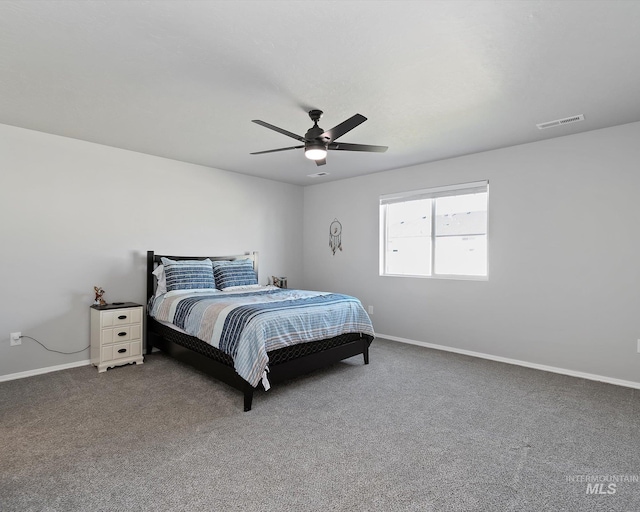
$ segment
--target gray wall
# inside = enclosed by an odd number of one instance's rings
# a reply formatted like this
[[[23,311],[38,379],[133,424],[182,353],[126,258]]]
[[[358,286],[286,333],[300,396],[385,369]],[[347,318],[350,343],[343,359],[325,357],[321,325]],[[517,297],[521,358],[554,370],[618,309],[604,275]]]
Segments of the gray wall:
[[[89,307],[93,300],[93,285],[101,285],[106,291],[105,300],[145,302],[145,259],[147,249],[161,253],[199,255],[234,254],[255,250],[260,251],[260,282],[265,283],[268,275],[287,275],[291,286],[301,286],[303,190],[299,187],[8,126],[0,124],[0,238],[1,242],[0,289],[0,376],[89,360],[88,350],[71,356],[48,352],[30,340],[24,339],[21,346],[9,347],[9,333],[15,330],[36,338],[55,350],[71,351],[87,347],[89,340]]]
[[[640,383],[640,355],[636,350],[636,341],[640,336],[640,241],[637,235],[640,218],[640,123],[626,125],[341,181],[304,188],[304,283],[307,288],[339,291],[356,295],[367,305],[375,306],[372,318],[377,332],[401,338]],[[474,281],[383,277],[378,276],[378,202],[380,194],[489,179],[489,281]],[[343,252],[330,255],[328,226],[335,217],[343,224]]]
[[[17,347],[9,347],[9,332],[16,330],[39,339],[52,348],[70,352],[88,345],[89,315],[93,285],[104,286],[107,300],[144,301],[144,256],[149,248],[163,253],[222,254],[259,250],[262,283],[268,275],[288,275],[290,286],[349,292],[376,309],[372,318],[377,331],[387,335],[631,381],[640,382],[640,356],[636,351],[636,339],[640,337],[640,286],[638,258],[640,243],[635,235],[640,217],[640,145],[640,122],[627,125],[352,179],[302,188],[46,134],[0,125],[0,238],[2,245],[0,272],[0,376],[88,360],[88,351],[69,356],[47,352],[29,339]],[[380,194],[483,179],[490,179],[489,281],[465,281],[378,277],[378,199]],[[343,223],[343,251],[331,256],[327,226],[336,217]]]

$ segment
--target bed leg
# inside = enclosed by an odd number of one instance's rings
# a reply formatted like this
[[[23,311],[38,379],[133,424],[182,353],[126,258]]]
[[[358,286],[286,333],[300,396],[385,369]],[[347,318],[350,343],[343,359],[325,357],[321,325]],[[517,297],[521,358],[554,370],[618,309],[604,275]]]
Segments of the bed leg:
[[[244,412],[247,412],[251,410],[253,395],[253,387],[252,389],[251,387],[244,390]]]
[[[154,346],[153,340],[156,335],[157,337],[157,334],[149,332],[146,333],[145,348],[145,352],[147,355],[151,354]]]
[[[367,342],[365,340],[364,345],[365,345],[363,351],[364,364],[367,365],[369,364],[369,346]]]

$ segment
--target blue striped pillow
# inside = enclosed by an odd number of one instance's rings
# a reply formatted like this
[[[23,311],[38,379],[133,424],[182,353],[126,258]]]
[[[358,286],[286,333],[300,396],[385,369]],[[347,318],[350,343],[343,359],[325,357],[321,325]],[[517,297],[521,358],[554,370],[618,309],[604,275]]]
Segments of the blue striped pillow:
[[[191,289],[214,289],[215,285],[212,262],[208,259],[200,260],[182,260],[176,261],[163,257],[161,259],[165,270],[167,291]]]
[[[215,280],[216,288],[223,290],[227,287],[253,285],[258,284],[258,279],[253,267],[253,262],[247,259],[228,261],[213,261],[213,271]]]

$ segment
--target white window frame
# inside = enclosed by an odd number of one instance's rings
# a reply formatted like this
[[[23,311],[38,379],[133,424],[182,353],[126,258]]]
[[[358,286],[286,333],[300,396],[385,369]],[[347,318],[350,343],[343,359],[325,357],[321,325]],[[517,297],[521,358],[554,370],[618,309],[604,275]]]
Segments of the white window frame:
[[[489,207],[488,200],[489,184],[488,180],[437,187],[425,189],[388,194],[380,196],[380,207],[379,266],[379,275],[385,277],[407,277],[433,279],[475,280],[484,281],[488,280],[489,275],[488,218],[488,211]],[[436,274],[435,269],[436,263],[435,252],[436,228],[435,201],[432,202],[431,221],[431,275],[398,274],[386,273],[387,224],[386,211],[385,205],[422,199],[432,199],[443,197],[472,194],[481,192],[487,192],[487,275],[450,274]]]

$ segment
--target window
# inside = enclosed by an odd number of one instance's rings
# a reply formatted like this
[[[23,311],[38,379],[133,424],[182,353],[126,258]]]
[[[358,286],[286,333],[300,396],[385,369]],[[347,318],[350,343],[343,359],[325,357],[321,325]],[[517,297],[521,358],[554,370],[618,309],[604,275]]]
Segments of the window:
[[[487,235],[488,181],[470,183],[380,196],[380,275],[435,277],[487,277]]]

